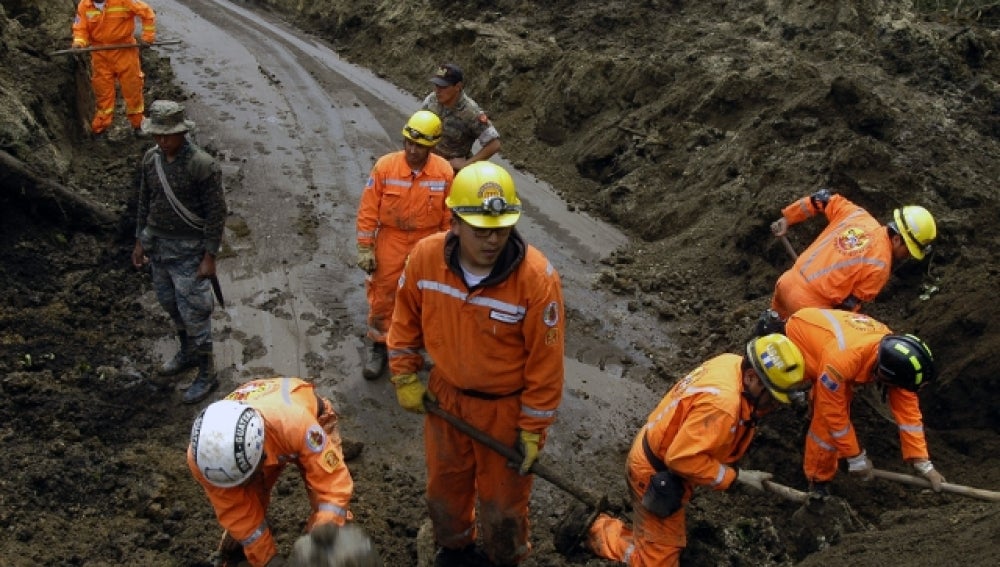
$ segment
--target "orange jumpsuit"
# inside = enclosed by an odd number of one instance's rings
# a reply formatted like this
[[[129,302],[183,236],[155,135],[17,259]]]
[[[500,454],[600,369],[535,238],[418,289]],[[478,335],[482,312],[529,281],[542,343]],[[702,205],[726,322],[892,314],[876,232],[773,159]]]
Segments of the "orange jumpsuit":
[[[406,162],[404,150],[385,155],[375,163],[362,195],[357,216],[357,243],[363,245],[373,245],[377,268],[366,280],[366,290],[369,307],[367,336],[375,343],[384,343],[392,315],[397,284],[410,249],[423,237],[450,228],[451,213],[445,204],[454,174],[450,164],[438,155],[430,154],[427,162],[419,173],[415,174]]]
[[[627,457],[626,472],[632,498],[634,527],[630,529],[622,520],[601,513],[589,530],[588,545],[598,556],[635,567],[666,567],[679,565],[681,552],[686,545],[685,507],[663,519],[643,508],[642,499],[656,470],[647,457],[643,445],[644,437],[652,452],[672,471],[684,480],[684,504],[690,500],[695,486],[706,486],[716,490],[726,490],[736,480],[737,471],[728,465],[742,458],[756,431],[751,424],[752,405],[742,394],[742,357],[734,354],[722,354],[707,361],[678,382],[658,404],[637,436]]]
[[[837,308],[850,298],[863,302],[872,302],[888,281],[892,266],[892,245],[888,230],[866,211],[842,196],[833,193],[825,207],[806,196],[783,209],[782,214],[790,226],[822,213],[828,218],[829,224],[798,258],[791,269],[782,274],[777,283],[771,305],[783,320],[803,307]],[[852,310],[860,310],[860,302]]]
[[[458,239],[452,233],[439,233],[423,239],[413,249],[402,276],[388,341],[388,356],[393,375],[417,372],[423,365],[420,349],[424,347],[435,362],[427,385],[443,409],[463,419],[507,445],[514,446],[522,430],[543,434],[556,417],[564,383],[564,313],[561,283],[558,273],[539,250],[525,244],[515,229],[490,276],[471,290],[465,283],[458,261]],[[505,458],[475,442],[436,415],[425,416],[424,440],[428,475],[427,498],[437,544],[448,548],[459,549],[477,541],[476,499],[478,494],[484,550],[494,563],[505,566],[522,561],[530,552],[528,509],[533,475],[520,476]]]
[[[812,418],[805,444],[804,473],[811,482],[828,482],[836,475],[838,458],[854,457],[862,451],[850,418],[850,408],[854,390],[875,381],[874,373],[880,340],[892,332],[887,326],[865,315],[840,310],[808,308],[797,312],[787,320],[786,335],[800,348],[805,360],[805,377],[814,383],[812,390]],[[902,453],[905,460],[928,459],[928,453],[917,393],[891,386],[887,388],[889,405],[898,427]]]
[[[143,91],[144,75],[140,67],[139,48],[124,48],[91,52],[92,70],[91,80],[96,102],[96,109],[91,125],[93,133],[98,134],[107,129],[112,123],[115,104],[115,82],[119,82],[126,107],[127,118],[133,128],[139,128],[143,119],[144,107]],[[135,44],[135,17],[142,21],[141,40],[151,44],[155,39],[155,14],[149,5],[139,0],[107,0],[102,11],[98,9],[92,0],[80,0],[72,28],[74,47],[96,47],[113,44]]]
[[[243,484],[229,489],[211,485],[197,468],[189,445],[187,457],[188,465],[194,477],[203,487],[223,528],[242,545],[247,559],[253,567],[264,566],[278,553],[266,517],[272,489],[287,464],[293,463],[298,467],[308,493],[312,510],[306,529],[322,523],[344,524],[351,516],[349,505],[353,490],[353,480],[343,460],[340,438],[336,428],[337,417],[330,403],[316,394],[312,384],[297,378],[274,378],[247,382],[225,398],[230,400],[243,401],[259,411],[265,420],[264,456],[258,470]]]

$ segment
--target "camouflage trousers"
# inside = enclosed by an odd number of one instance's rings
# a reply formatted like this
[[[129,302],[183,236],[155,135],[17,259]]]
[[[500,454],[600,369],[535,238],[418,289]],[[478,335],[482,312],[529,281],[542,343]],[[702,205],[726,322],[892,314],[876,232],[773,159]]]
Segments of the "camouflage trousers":
[[[215,305],[209,280],[197,278],[197,271],[203,257],[204,249],[201,240],[177,240],[156,238],[152,245],[152,250],[146,249],[150,259],[153,287],[158,301],[174,323],[176,330],[186,330],[192,349],[196,352],[212,352],[211,316]]]

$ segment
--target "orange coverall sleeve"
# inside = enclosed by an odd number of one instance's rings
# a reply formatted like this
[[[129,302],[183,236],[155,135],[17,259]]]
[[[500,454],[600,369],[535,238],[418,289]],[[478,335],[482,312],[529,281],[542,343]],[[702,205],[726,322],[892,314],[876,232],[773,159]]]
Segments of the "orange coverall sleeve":
[[[139,0],[133,0],[131,3],[133,8],[134,14],[140,18],[141,24],[141,40],[147,43],[154,43],[156,35],[156,18],[155,13],[151,7],[146,3]]]
[[[237,541],[250,543],[244,544],[244,552],[253,567],[263,566],[277,554],[277,548],[266,520],[266,511],[263,507],[258,495],[245,485],[228,488],[217,487],[208,482],[198,469],[189,447],[187,457],[188,466],[194,477],[204,489],[220,525]]]
[[[381,171],[385,164],[386,156],[378,160],[372,170],[361,196],[356,220],[357,242],[360,245],[373,246],[379,221],[379,209],[384,191],[384,175]]]
[[[730,432],[734,430],[736,422],[733,416],[717,407],[714,403],[700,403],[696,400],[691,400],[694,402],[669,447],[663,460],[670,469],[689,480],[695,485],[708,486],[717,490],[725,490],[735,481],[737,474],[733,468],[726,465],[716,458],[715,453],[718,447],[729,447],[733,445]]]
[[[909,461],[915,459],[929,459],[929,452],[927,446],[918,395],[902,388],[890,387],[888,393],[888,401],[895,420],[899,429],[899,435],[902,455],[905,460]]]
[[[348,469],[344,463],[341,450],[335,447],[329,436],[325,434],[315,418],[306,414],[307,419],[299,421],[299,427],[288,432],[290,438],[296,440],[298,452],[298,464],[308,489],[312,508],[312,513],[307,524],[307,530],[321,523],[333,523],[342,527],[351,516],[349,509],[350,500],[353,492],[353,480]],[[316,447],[313,443],[321,433],[324,441],[321,447]]]
[[[854,427],[850,419],[850,409],[851,397],[849,393],[852,384],[844,379],[843,375],[829,365],[824,365],[814,387],[813,410],[815,416],[830,435],[840,455],[851,457],[858,455],[861,451]]]
[[[535,249],[529,246],[526,261],[535,274],[526,279],[531,294],[523,328],[526,356],[524,371],[524,390],[521,395],[521,414],[518,421],[518,428],[527,431],[540,433],[545,431],[556,418],[556,411],[561,402],[564,379],[564,351],[565,317],[561,281],[556,269]]]
[[[804,196],[782,209],[782,215],[787,221],[789,225],[797,224],[824,213],[830,223],[841,216],[849,213],[858,208],[853,202],[838,194],[832,194],[824,209],[817,208],[813,203],[812,195]]]

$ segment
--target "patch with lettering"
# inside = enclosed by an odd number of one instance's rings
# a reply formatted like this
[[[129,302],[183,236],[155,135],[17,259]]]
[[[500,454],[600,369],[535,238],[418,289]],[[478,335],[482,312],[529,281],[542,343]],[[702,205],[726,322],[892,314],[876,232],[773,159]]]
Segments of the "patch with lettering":
[[[493,309],[490,312],[489,317],[493,320],[505,323],[514,324],[518,323],[523,319],[523,315],[518,313],[510,313]]]
[[[839,389],[840,385],[835,379],[831,378],[828,374],[825,373],[821,375],[820,380],[824,387],[833,392],[835,392]]]
[[[862,229],[855,227],[850,227],[835,238],[835,246],[837,250],[845,254],[851,255],[859,253],[868,247],[871,239],[869,235]]]
[[[307,448],[314,453],[319,453],[326,444],[326,434],[320,425],[315,424],[310,426],[305,435],[305,443]]]
[[[543,311],[543,322],[546,326],[553,327],[559,322],[559,307],[557,302],[553,301],[548,304]]]

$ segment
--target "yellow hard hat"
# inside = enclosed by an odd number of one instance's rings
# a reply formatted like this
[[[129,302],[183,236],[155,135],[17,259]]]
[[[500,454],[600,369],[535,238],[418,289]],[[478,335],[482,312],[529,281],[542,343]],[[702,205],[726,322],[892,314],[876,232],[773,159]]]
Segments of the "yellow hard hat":
[[[936,224],[932,215],[924,208],[920,206],[905,206],[900,209],[895,209],[893,214],[895,229],[902,237],[912,257],[918,260],[923,259],[930,248],[937,235]]]
[[[443,129],[441,120],[437,115],[430,111],[426,110],[421,110],[412,115],[404,127],[402,133],[405,138],[419,145],[427,147],[433,147],[440,141]]]
[[[749,340],[746,347],[746,355],[760,379],[776,400],[785,404],[791,403],[788,394],[807,390],[810,384],[804,380],[805,365],[803,355],[797,346],[784,335],[775,333]]]
[[[461,169],[454,178],[450,194],[446,200],[446,204],[457,216],[470,225],[479,228],[502,228],[514,225],[519,219],[522,209],[513,180],[505,169],[491,162],[480,160]]]

